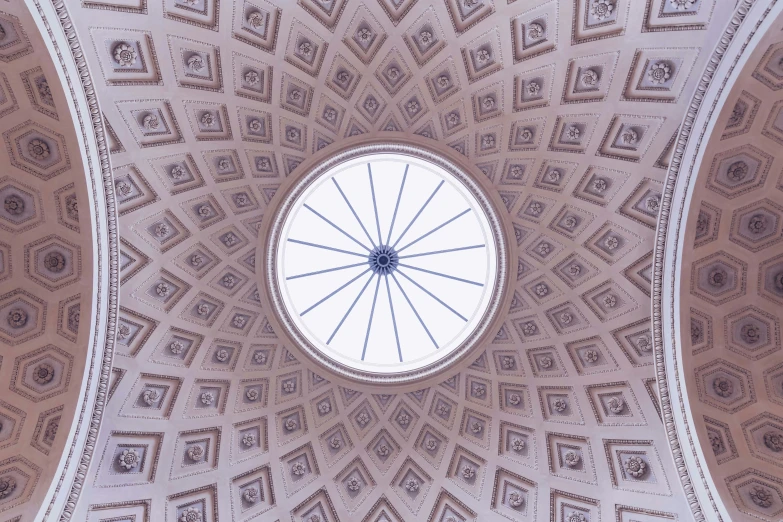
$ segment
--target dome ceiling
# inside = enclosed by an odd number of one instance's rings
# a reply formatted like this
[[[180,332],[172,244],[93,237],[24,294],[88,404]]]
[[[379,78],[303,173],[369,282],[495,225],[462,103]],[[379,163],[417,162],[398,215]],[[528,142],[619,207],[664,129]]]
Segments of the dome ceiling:
[[[712,499],[704,504],[705,513],[719,513],[732,520],[759,519],[768,521],[779,520],[783,509],[783,474],[781,470],[783,446],[783,357],[781,349],[779,304],[783,303],[783,267],[781,239],[783,200],[781,193],[781,145],[783,141],[783,26],[779,6],[771,6],[771,14],[759,8],[752,10],[729,48],[723,47],[726,63],[715,75],[714,86],[705,81],[707,101],[718,92],[722,103],[704,107],[705,115],[692,121],[692,137],[680,158],[682,186],[670,184],[671,210],[664,224],[669,231],[659,238],[666,275],[661,278],[667,357],[680,367],[675,372],[670,365],[663,377],[667,388],[687,396],[689,407],[681,419],[695,438],[689,444],[680,433],[680,443],[695,487],[708,491]],[[700,134],[706,123],[715,128],[708,135]],[[676,335],[671,335],[671,320],[676,317]],[[677,267],[678,277],[668,270],[668,266]],[[705,473],[710,480],[702,487]]]
[[[559,2],[302,0],[295,2],[189,0],[111,0],[69,5],[103,111],[112,159],[120,233],[121,305],[105,422],[74,518],[87,521],[165,519],[197,522],[225,520],[364,521],[532,520],[654,522],[690,518],[691,506],[681,490],[656,395],[649,305],[653,234],[674,138],[706,61],[730,14],[728,7],[710,0],[600,0]],[[388,139],[419,143],[441,153],[480,179],[500,208],[514,244],[509,305],[495,339],[435,379],[395,388],[354,383],[317,366],[285,335],[264,292],[257,258],[266,225],[282,194],[310,168],[344,146]]]
[[[116,237],[110,231],[102,175],[92,124],[82,118],[90,115],[84,102],[67,82],[74,71],[66,71],[62,61],[51,59],[48,36],[40,34],[36,18],[21,1],[0,5],[0,132],[5,146],[0,151],[0,280],[0,450],[0,519],[14,521],[39,519],[49,511],[60,512],[74,487],[74,477],[83,458],[89,458],[91,447],[86,440],[100,425],[102,371],[109,372],[111,356],[106,354],[107,311],[116,305],[116,293],[110,290],[109,250],[116,245]]]

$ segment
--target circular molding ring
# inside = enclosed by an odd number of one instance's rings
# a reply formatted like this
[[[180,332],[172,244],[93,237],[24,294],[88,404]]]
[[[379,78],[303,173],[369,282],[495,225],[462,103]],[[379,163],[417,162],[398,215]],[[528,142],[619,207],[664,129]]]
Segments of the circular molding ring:
[[[496,332],[493,328],[500,316],[507,292],[509,257],[507,237],[502,220],[493,202],[476,180],[457,164],[437,153],[419,146],[390,142],[381,142],[354,146],[343,150],[316,164],[310,170],[304,169],[305,175],[294,182],[280,200],[264,243],[264,279],[274,312],[286,335],[290,338],[312,359],[340,376],[359,382],[377,384],[403,384],[421,380],[439,373],[465,357]],[[483,315],[465,340],[443,357],[419,368],[396,372],[378,373],[351,367],[330,357],[317,348],[297,326],[288,311],[282,291],[278,283],[278,270],[277,253],[287,220],[300,198],[319,179],[337,166],[363,156],[385,154],[411,156],[441,168],[456,179],[476,201],[485,214],[495,245],[496,275],[488,304]]]

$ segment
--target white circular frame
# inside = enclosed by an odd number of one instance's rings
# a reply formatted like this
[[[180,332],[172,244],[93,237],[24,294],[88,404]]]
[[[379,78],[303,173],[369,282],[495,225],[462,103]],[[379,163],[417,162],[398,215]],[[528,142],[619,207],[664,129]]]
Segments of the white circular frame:
[[[442,156],[420,147],[393,143],[357,146],[343,151],[320,163],[292,186],[281,203],[271,224],[265,250],[265,269],[271,304],[287,334],[312,358],[340,375],[363,382],[397,384],[415,381],[432,376],[461,359],[489,335],[489,327],[494,323],[504,299],[508,267],[508,248],[502,222],[492,202],[476,181],[455,164]],[[306,199],[325,181],[330,179],[344,168],[357,163],[364,163],[364,158],[382,159],[383,155],[390,155],[392,160],[408,158],[413,163],[432,172],[439,169],[446,172],[437,175],[448,180],[466,201],[471,202],[472,210],[482,213],[476,218],[483,223],[482,230],[487,239],[488,267],[490,274],[479,304],[462,332],[452,342],[422,358],[390,366],[374,366],[336,353],[323,343],[298,317],[292,314],[293,307],[287,292],[281,252],[287,242],[287,233],[294,218]]]

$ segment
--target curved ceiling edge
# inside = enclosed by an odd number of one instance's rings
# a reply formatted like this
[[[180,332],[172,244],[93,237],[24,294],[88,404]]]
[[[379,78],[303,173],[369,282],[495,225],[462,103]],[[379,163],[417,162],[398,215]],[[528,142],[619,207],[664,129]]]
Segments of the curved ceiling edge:
[[[94,297],[89,315],[82,311],[81,315],[89,318],[89,331],[85,371],[79,386],[78,402],[73,425],[69,426],[68,439],[53,480],[35,520],[70,520],[76,507],[87,471],[92,459],[110,383],[118,305],[118,241],[114,192],[102,114],[94,90],[91,76],[65,2],[61,0],[24,0],[46,43],[67,101],[69,119],[75,127],[87,188],[87,204],[81,204],[82,214],[87,210],[92,236],[92,248],[90,254],[93,266],[92,289]]]
[[[706,447],[698,441],[687,394],[684,390],[686,377],[682,371],[683,347],[677,334],[680,330],[679,298],[682,281],[680,270],[686,219],[697,176],[705,160],[704,149],[728,96],[748,59],[772,22],[783,13],[783,3],[776,0],[742,0],[711,55],[707,66],[696,89],[681,128],[665,183],[660,215],[655,237],[652,296],[655,367],[666,431],[677,470],[695,520],[732,520],[706,465],[702,448]]]

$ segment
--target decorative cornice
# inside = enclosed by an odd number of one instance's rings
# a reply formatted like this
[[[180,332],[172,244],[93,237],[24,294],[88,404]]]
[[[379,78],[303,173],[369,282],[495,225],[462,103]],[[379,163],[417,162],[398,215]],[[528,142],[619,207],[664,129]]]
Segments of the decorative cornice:
[[[83,487],[95,448],[106,402],[114,349],[119,289],[119,251],[114,189],[102,115],[84,53],[64,0],[49,0],[58,20],[53,24],[47,17],[47,7],[39,0],[26,0],[36,6],[31,11],[45,27],[60,66],[60,73],[65,80],[75,109],[74,117],[81,133],[85,148],[83,154],[94,206],[91,211],[95,219],[95,244],[97,264],[95,271],[96,316],[90,319],[96,326],[91,342],[85,388],[77,407],[78,417],[74,422],[76,429],[70,442],[70,448],[66,447],[67,458],[55,482],[43,519],[66,521],[72,518]],[[78,74],[76,81],[69,74],[67,65],[72,65]],[[61,37],[67,42],[68,49],[61,49]],[[77,95],[78,89],[82,90],[83,98]],[[62,36],[58,39],[57,31],[62,31]],[[62,505],[61,513],[55,512]]]

